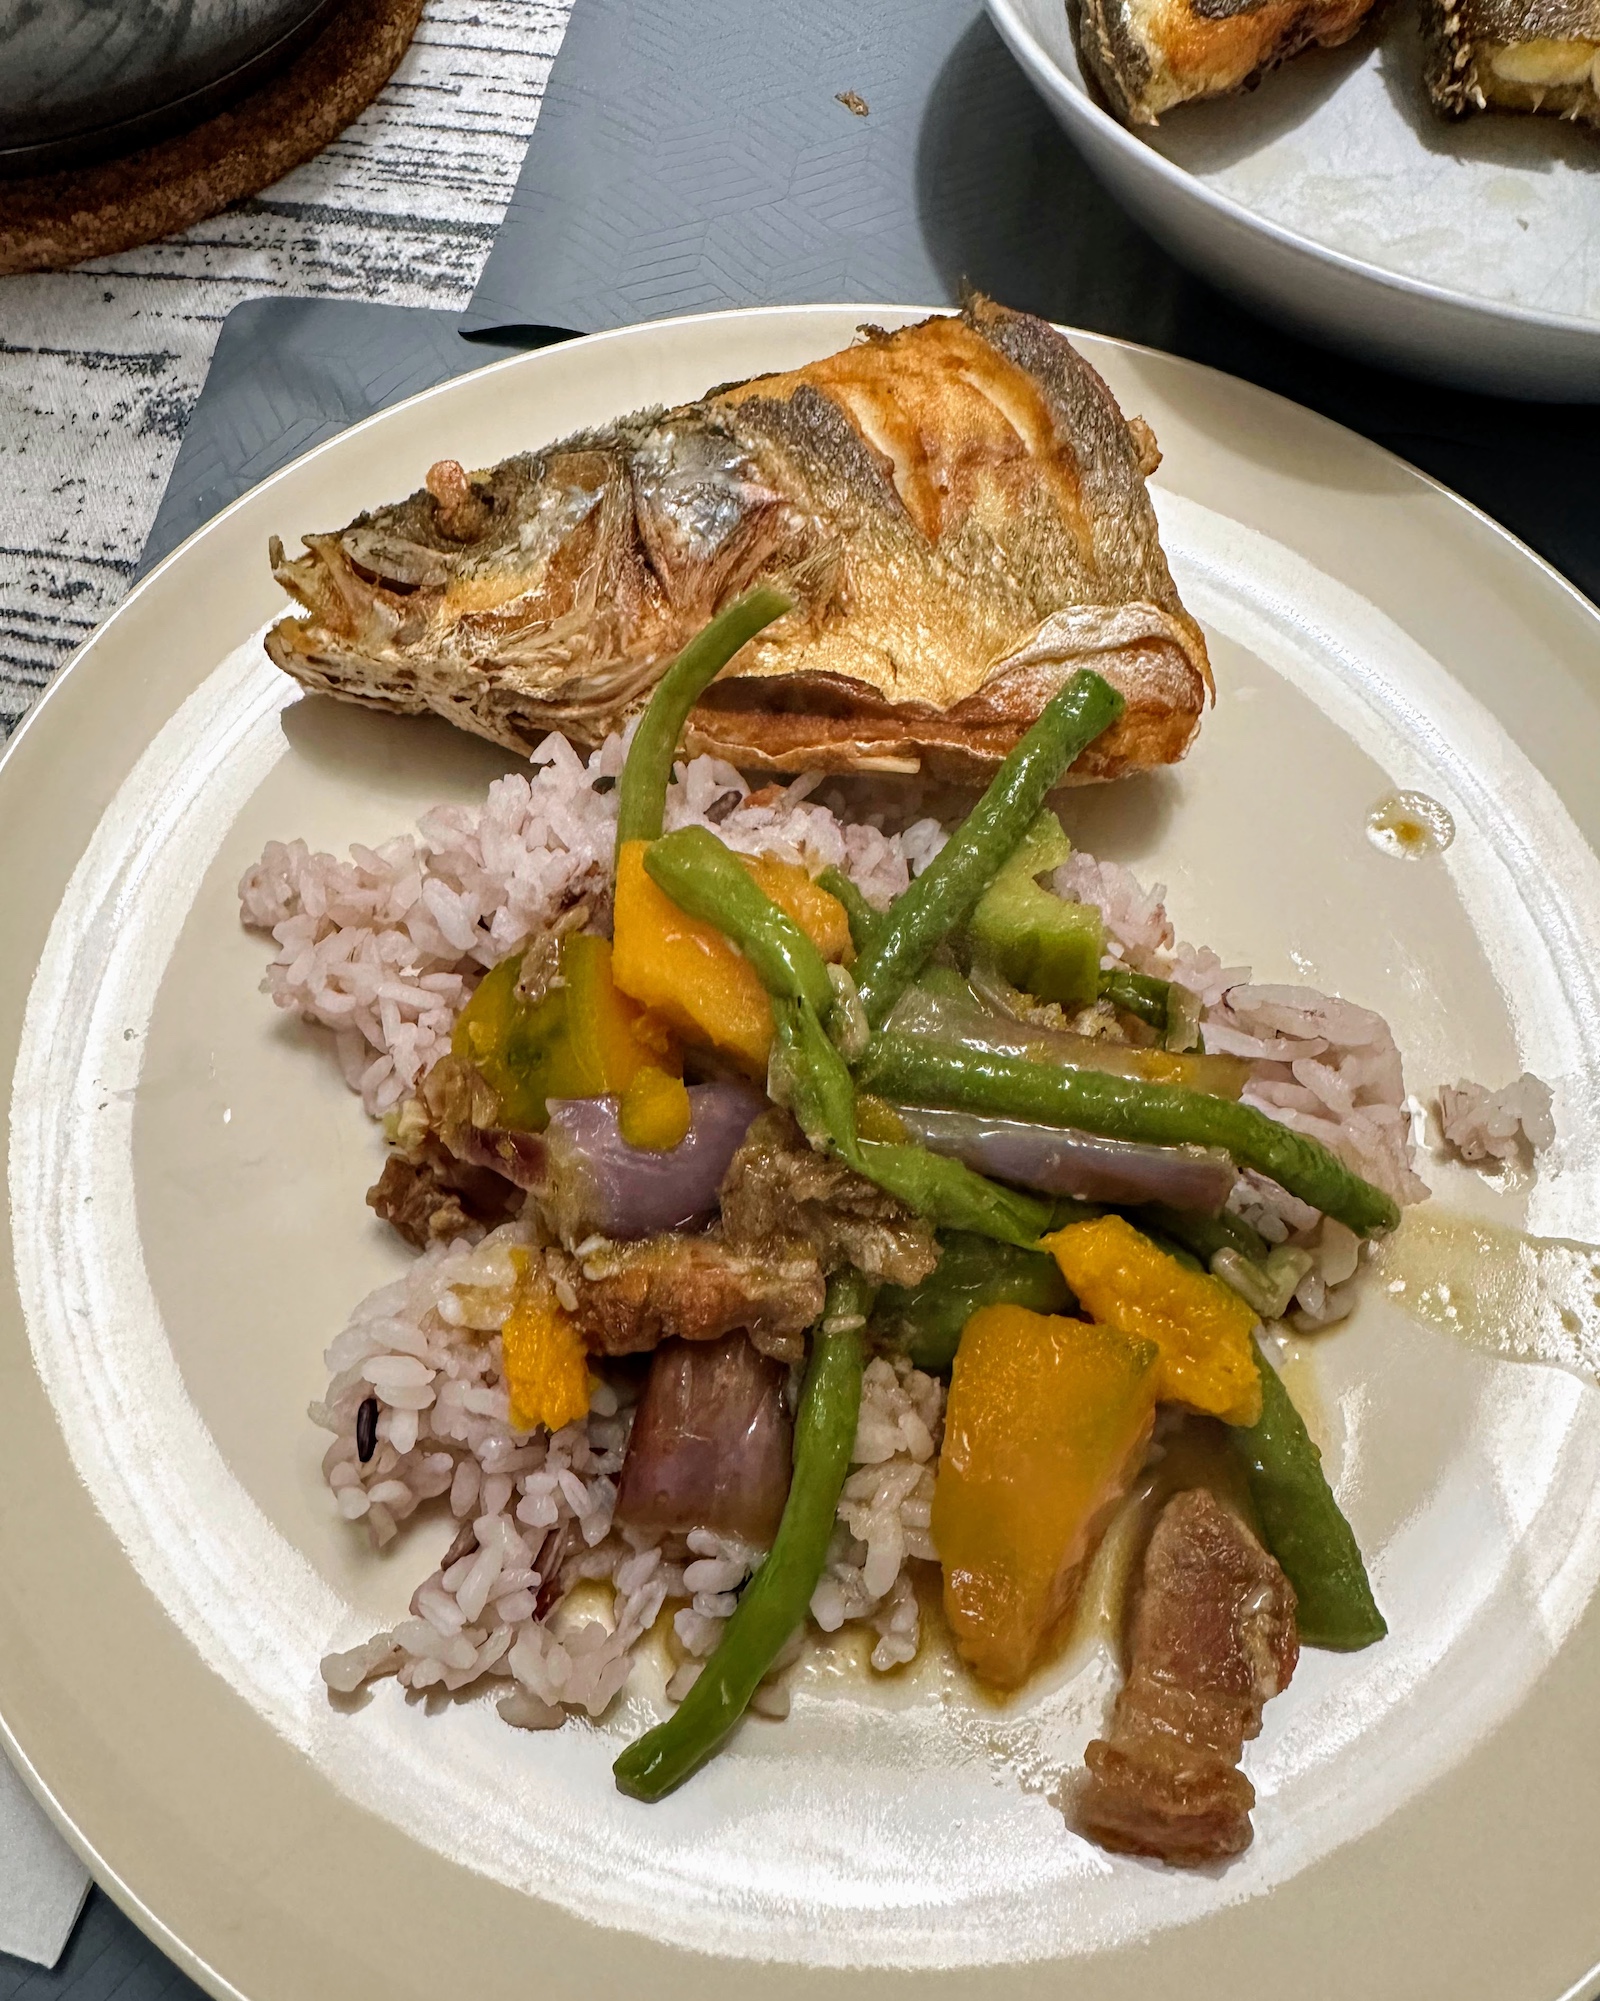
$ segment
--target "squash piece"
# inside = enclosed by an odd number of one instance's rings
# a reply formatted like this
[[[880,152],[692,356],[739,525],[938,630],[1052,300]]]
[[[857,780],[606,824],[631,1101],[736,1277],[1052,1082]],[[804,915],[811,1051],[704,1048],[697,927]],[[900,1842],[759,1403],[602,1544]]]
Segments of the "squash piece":
[[[512,1307],[502,1329],[503,1376],[510,1396],[510,1430],[527,1434],[542,1425],[553,1432],[587,1414],[591,1391],[586,1351],[575,1324],[560,1306],[541,1269],[536,1274],[527,1251],[513,1251],[519,1274]]]
[[[1236,1425],[1251,1426],[1261,1418],[1262,1393],[1252,1342],[1258,1316],[1246,1302],[1218,1279],[1184,1266],[1119,1216],[1107,1216],[1070,1226],[1043,1241],[1083,1308],[1096,1320],[1153,1343],[1162,1355],[1157,1395]]]
[[[1111,1513],[1140,1467],[1152,1428],[1159,1357],[1155,1346],[1106,1327],[1000,1304],[978,1310],[967,1323],[955,1359],[930,1522],[944,1572],[944,1605],[960,1654],[979,1677],[1001,1690],[1019,1686],[1061,1627]]]
[[[650,1065],[640,1069],[622,1096],[619,1112],[619,1127],[622,1139],[631,1147],[656,1151],[672,1151],[687,1137],[693,1117],[687,1089],[682,1079]]]
[[[590,934],[569,934],[560,942],[560,982],[532,1001],[518,989],[524,955],[514,955],[486,973],[457,1020],[452,1039],[453,1054],[475,1065],[500,1099],[499,1122],[509,1130],[541,1131],[548,1122],[547,1099],[625,1093],[642,1069],[681,1071],[681,1057],[669,1031],[618,989],[613,978],[611,942]]]
[[[770,1002],[758,975],[736,946],[715,927],[682,911],[646,873],[643,860],[646,841],[625,842],[618,853],[614,916],[614,975],[619,988],[689,1041],[714,1047],[734,1058],[752,1077],[763,1077],[775,1029]],[[760,887],[806,931],[826,958],[842,959],[851,951],[847,915],[839,901],[817,886],[804,870],[767,855],[754,859],[741,857]]]

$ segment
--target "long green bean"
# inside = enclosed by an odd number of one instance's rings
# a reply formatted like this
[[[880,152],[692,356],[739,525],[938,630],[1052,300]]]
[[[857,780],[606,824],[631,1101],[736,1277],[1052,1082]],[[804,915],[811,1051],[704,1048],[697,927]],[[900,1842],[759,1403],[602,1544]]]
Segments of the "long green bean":
[[[857,960],[856,979],[869,1021],[878,1026],[942,939],[965,921],[1035,819],[1048,792],[1086,746],[1105,731],[1123,711],[1123,698],[1098,673],[1081,668],[1067,681],[1008,757],[972,812],[937,857],[892,906],[883,929]]]
[[[1358,1650],[1384,1637],[1388,1627],[1377,1606],[1354,1533],[1339,1508],[1323,1472],[1320,1454],[1275,1370],[1257,1345],[1256,1360],[1263,1393],[1262,1416],[1253,1427],[1229,1427],[1228,1440],[1242,1461],[1265,1541],[1295,1589],[1299,1635],[1306,1644],[1337,1650]]]
[[[815,1332],[795,1430],[791,1487],[773,1546],[743,1593],[712,1656],[674,1714],[625,1749],[612,1767],[619,1791],[652,1803],[672,1792],[714,1756],[733,1731],[773,1662],[805,1617],[824,1564],[856,1434],[865,1356],[865,1323],[872,1304],[872,1288],[860,1274],[848,1269],[830,1280],[823,1316]]]
[[[888,913],[880,911],[870,904],[858,886],[838,868],[829,865],[817,878],[819,885],[835,897],[845,909],[854,947],[858,954],[867,951],[887,921]]]
[[[1257,1170],[1361,1235],[1394,1228],[1400,1216],[1390,1196],[1356,1175],[1326,1148],[1242,1103],[1105,1072],[1043,1065],[986,1050],[952,1051],[911,1035],[879,1034],[857,1070],[861,1084],[888,1099],[947,1106],[1084,1130],[1109,1137],[1168,1144],[1194,1143],[1223,1147],[1238,1164]]]
[[[685,912],[717,926],[736,944],[753,966],[770,993],[796,1001],[805,1000],[823,1017],[831,1007],[834,993],[825,962],[810,936],[767,896],[733,852],[707,828],[692,825],[650,843],[643,856],[646,873]]]
[[[949,1373],[965,1324],[981,1307],[997,1304],[1020,1305],[1038,1313],[1058,1315],[1072,1312],[1074,1300],[1054,1260],[1044,1253],[1013,1247],[973,1233],[952,1231],[942,1236],[940,1262],[933,1272],[916,1287],[883,1286],[872,1317],[872,1335],[881,1344],[906,1355],[917,1368],[940,1374]]]
[[[1054,1205],[990,1180],[956,1160],[913,1145],[860,1140],[855,1165],[862,1174],[939,1228],[956,1229],[990,1237],[1001,1243],[1032,1249],[1053,1224]]]
[[[618,785],[617,846],[636,839],[655,840],[662,832],[665,797],[679,740],[689,713],[698,698],[746,642],[793,607],[793,600],[781,591],[763,586],[749,591],[717,615],[679,654],[658,684],[633,737]]]

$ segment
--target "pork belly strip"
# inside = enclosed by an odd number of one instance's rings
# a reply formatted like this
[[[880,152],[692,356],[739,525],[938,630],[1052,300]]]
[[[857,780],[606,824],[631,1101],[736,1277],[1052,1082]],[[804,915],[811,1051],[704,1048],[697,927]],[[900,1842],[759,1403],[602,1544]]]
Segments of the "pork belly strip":
[[[1265,1703],[1289,1684],[1298,1658],[1294,1591],[1280,1568],[1236,1515],[1204,1488],[1179,1493],[1165,1505],[1147,1548],[1130,1632],[1127,1679],[1116,1700],[1109,1737],[1091,1742],[1085,1753],[1087,1773],[1072,1803],[1078,1829],[1105,1848],[1189,1866],[1228,1858],[1251,1844],[1254,1788],[1238,1766],[1244,1744],[1259,1733]]]
[[[1173,587],[1144,480],[1160,458],[1147,427],[1126,420],[1098,373],[1049,324],[975,298],[960,313],[884,334],[794,372],[726,387],[670,412],[648,411],[475,474],[441,460],[422,491],[333,532],[307,535],[300,559],[273,550],[274,573],[308,615],[279,621],[266,642],[273,661],[309,688],[399,713],[432,713],[521,751],[555,728],[591,744],[638,712],[675,653],[725,601],[759,580],[780,581],[800,598],[799,609],[746,647],[691,720],[686,741],[752,769],[915,770],[961,779],[986,779],[1075,667],[1091,663],[1125,693],[1127,713],[1074,767],[1077,778],[1104,778],[1182,756],[1212,688],[1204,640]]]

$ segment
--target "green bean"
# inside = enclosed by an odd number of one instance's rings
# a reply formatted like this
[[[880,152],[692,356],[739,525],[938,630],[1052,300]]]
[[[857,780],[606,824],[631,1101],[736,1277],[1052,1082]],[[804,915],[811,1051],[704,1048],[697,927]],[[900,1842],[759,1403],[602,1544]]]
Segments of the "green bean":
[[[1182,1244],[1206,1266],[1219,1250],[1233,1250],[1255,1263],[1263,1263],[1270,1249],[1265,1239],[1244,1219],[1226,1210],[1215,1215],[1175,1210],[1159,1204],[1141,1204],[1129,1213],[1127,1219],[1139,1228],[1147,1223]]]
[[[1166,1030],[1169,982],[1122,968],[1102,970],[1099,980],[1099,996],[1161,1033]]]
[[[830,1280],[824,1313],[815,1333],[795,1430],[791,1486],[776,1538],[725,1627],[717,1647],[675,1713],[625,1749],[612,1767],[618,1789],[634,1798],[654,1803],[673,1791],[716,1754],[733,1731],[778,1654],[803,1621],[823,1569],[856,1433],[865,1356],[865,1323],[872,1304],[871,1288],[858,1272],[846,1270]]]
[[[862,1174],[939,1228],[960,1229],[1023,1248],[1032,1249],[1053,1224],[1054,1205],[987,1179],[958,1161],[917,1146],[859,1140],[856,1166]]]
[[[725,608],[683,649],[657,685],[632,740],[618,786],[617,846],[636,839],[655,840],[662,832],[665,797],[684,724],[697,699],[745,643],[793,607],[793,600],[781,591],[758,586]]]
[[[774,996],[773,1009],[790,1106],[808,1141],[819,1150],[830,1149],[850,1166],[860,1169],[855,1110],[855,1089],[848,1067],[809,1003]]]
[[[858,954],[868,950],[887,920],[887,913],[878,910],[870,904],[857,885],[838,868],[831,866],[822,871],[817,880],[820,886],[834,896],[844,906],[854,947]]]
[[[1376,1604],[1354,1532],[1340,1510],[1322,1470],[1321,1457],[1289,1395],[1258,1345],[1256,1359],[1263,1392],[1263,1415],[1253,1427],[1229,1427],[1228,1438],[1243,1464],[1265,1541],[1295,1589],[1299,1635],[1306,1644],[1336,1650],[1358,1650],[1384,1637],[1388,1628]]]
[[[772,999],[781,1070],[786,1074],[789,1101],[803,1132],[814,1147],[831,1149],[842,1161],[940,1226],[962,1228],[1031,1248],[1050,1225],[1051,1206],[989,1181],[961,1164],[915,1146],[860,1142],[856,1132],[854,1082],[842,1055],[827,1034],[812,995],[817,978],[801,970],[814,960],[826,1006],[832,1003],[833,989],[811,940],[778,909],[715,837],[702,830],[686,830],[653,843],[646,853],[646,870],[666,852],[666,864],[658,880],[667,893],[692,899],[683,905],[746,948]],[[710,865],[718,849],[727,861]]]
[[[767,896],[734,853],[708,828],[689,826],[652,842],[645,851],[644,868],[653,881],[686,913],[718,926],[751,962],[769,992],[796,1001],[805,1000],[824,1017],[834,1001],[826,964],[811,937]]]
[[[1242,1103],[1105,1072],[1044,1065],[982,1049],[954,1052],[910,1035],[879,1034],[857,1068],[861,1084],[888,1099],[942,1105],[1088,1131],[1110,1137],[1166,1144],[1196,1143],[1223,1147],[1237,1163],[1258,1171],[1363,1236],[1396,1226],[1400,1211],[1390,1197],[1355,1174],[1326,1148]]]
[[[849,1166],[939,1227],[963,1230],[1029,1249],[1056,1223],[1054,1206],[989,1180],[959,1162],[914,1145],[866,1141],[857,1136],[854,1084],[846,1065],[809,1004],[774,997],[773,1006],[792,1111],[812,1146],[830,1149]]]
[[[1054,1260],[1046,1254],[1013,1247],[979,1235],[953,1231],[942,1237],[940,1263],[922,1283],[910,1288],[886,1285],[879,1293],[871,1324],[872,1337],[881,1345],[901,1352],[919,1369],[948,1375],[965,1324],[980,1307],[997,1304],[1018,1305],[1046,1315],[1072,1313],[1075,1301]]]
[[[1007,758],[975,808],[932,863],[894,904],[881,933],[861,956],[856,968],[857,983],[870,1021],[879,1026],[940,941],[967,920],[986,889],[1032,825],[1048,792],[1084,748],[1114,723],[1125,707],[1121,695],[1091,669],[1079,669],[1064,685]]]

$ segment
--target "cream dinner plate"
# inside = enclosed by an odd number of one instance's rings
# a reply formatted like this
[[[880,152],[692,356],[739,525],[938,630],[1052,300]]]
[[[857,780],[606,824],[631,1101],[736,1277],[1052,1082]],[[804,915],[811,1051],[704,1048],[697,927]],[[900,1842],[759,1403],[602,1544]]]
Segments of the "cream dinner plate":
[[[1309,1652],[1246,1759],[1260,1796],[1255,1847],[1226,1870],[1186,1874],[1104,1855],[1068,1832],[1050,1794],[1098,1723],[1113,1672],[1103,1645],[1086,1645],[1008,1708],[970,1694],[936,1646],[905,1675],[872,1684],[825,1652],[799,1673],[788,1723],[749,1722],[722,1760],[655,1809],[618,1796],[607,1768],[659,1699],[646,1671],[603,1724],[531,1736],[504,1727],[487,1700],[408,1702],[393,1682],[335,1707],[317,1660],[394,1620],[449,1529],[417,1525],[382,1559],[333,1510],[305,1409],[348,1308],[408,1255],[362,1205],[382,1147],[316,1033],[280,1016],[257,990],[268,949],[238,924],[235,882],[272,836],[342,848],[403,830],[434,800],[471,800],[511,759],[463,734],[305,698],[264,661],[258,635],[283,606],[264,549],[412,490],[436,457],[478,465],[643,405],[832,352],[885,307],[814,307],[707,316],[610,333],[486,368],[369,420],[245,495],[133,591],[26,722],[0,771],[0,851],[9,860],[0,1013],[9,1087],[9,1253],[0,1312],[0,1709],[10,1750],[105,1887],[212,1993],[257,2001],[611,1994],[745,1997],[1060,1995],[1553,2001],[1585,1992],[1600,1958],[1600,1393],[1569,1372],[1495,1359],[1404,1310],[1402,1259],[1300,1376],[1392,1629],[1387,1643],[1352,1658]],[[1359,438],[1259,390],[1160,354],[1084,338],[1127,410],[1150,419],[1166,453],[1155,494],[1178,585],[1211,642],[1220,698],[1183,767],[1073,798],[1068,831],[1166,885],[1181,930],[1268,979],[1312,981],[1388,1014],[1419,1098],[1462,1075],[1501,1084],[1527,1066],[1555,1084],[1559,1147],[1531,1190],[1426,1161],[1440,1212],[1600,1238],[1600,614],[1480,513]],[[1457,828],[1442,857],[1393,860],[1367,838],[1368,810],[1398,787],[1431,794]]]

